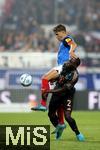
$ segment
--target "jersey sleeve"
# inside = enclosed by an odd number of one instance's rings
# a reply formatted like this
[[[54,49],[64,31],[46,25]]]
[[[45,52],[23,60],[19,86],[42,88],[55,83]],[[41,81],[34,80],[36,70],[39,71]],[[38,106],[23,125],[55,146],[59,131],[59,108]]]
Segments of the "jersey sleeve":
[[[73,40],[71,38],[67,38],[66,37],[65,42],[69,43]]]
[[[69,44],[70,46],[70,43],[74,40],[70,37],[66,37],[63,41],[64,46],[67,47]]]

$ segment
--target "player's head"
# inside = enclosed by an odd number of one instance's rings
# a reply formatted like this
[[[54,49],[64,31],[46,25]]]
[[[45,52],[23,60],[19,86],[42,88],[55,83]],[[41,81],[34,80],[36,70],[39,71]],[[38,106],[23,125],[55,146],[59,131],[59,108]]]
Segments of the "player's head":
[[[73,67],[73,64],[69,61],[67,62],[65,62],[62,68],[62,71],[61,73],[64,77],[65,75],[70,73],[76,69],[74,65]]]
[[[64,25],[60,24],[56,26],[55,26],[53,30],[55,34],[57,39],[60,41],[64,39],[64,36],[65,38],[67,34],[66,27]]]
[[[62,68],[62,70],[61,74],[64,75],[65,75],[75,70],[80,64],[80,59],[78,58],[72,58],[67,62],[65,62]]]
[[[69,60],[72,65],[76,68],[80,65],[80,60],[77,56],[77,58],[72,58]]]

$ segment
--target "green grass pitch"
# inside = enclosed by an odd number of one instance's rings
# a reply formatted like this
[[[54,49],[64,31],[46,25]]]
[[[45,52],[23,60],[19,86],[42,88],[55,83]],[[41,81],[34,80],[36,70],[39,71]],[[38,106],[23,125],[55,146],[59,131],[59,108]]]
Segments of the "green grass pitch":
[[[51,150],[88,150],[100,150],[100,112],[98,111],[90,111],[92,112],[84,111],[75,111],[72,113],[73,119],[74,117],[77,122],[78,126],[80,130],[85,136],[86,139],[85,142],[81,142],[77,141],[75,135],[71,130],[69,127],[69,125],[68,124],[66,129],[65,129],[63,134],[60,140],[58,141],[56,141],[54,135],[51,135],[50,146],[51,144]],[[29,113],[0,113],[0,124],[5,125],[12,125],[16,124],[20,125],[24,124],[25,125],[40,125],[38,124],[45,125],[43,124],[47,125],[50,124],[51,131],[55,130],[54,129],[52,125],[51,125],[47,115],[47,112],[33,112]]]

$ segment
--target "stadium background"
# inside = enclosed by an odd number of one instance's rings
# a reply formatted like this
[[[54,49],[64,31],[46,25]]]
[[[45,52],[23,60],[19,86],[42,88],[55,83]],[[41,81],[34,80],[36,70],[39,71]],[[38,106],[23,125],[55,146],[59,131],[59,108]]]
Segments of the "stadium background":
[[[96,127],[96,131],[91,137],[95,134],[96,139],[91,139],[100,144],[100,138],[98,134],[100,129],[99,115],[100,107],[100,21],[100,1],[98,0],[46,0],[0,0],[0,112],[7,112],[7,114],[1,114],[1,124],[10,123],[32,124],[31,119],[33,115],[30,110],[30,107],[39,103],[40,95],[40,91],[41,76],[51,68],[56,65],[56,56],[58,48],[58,43],[53,34],[52,29],[55,25],[61,23],[65,24],[67,28],[72,34],[75,40],[78,45],[77,55],[81,58],[82,62],[79,68],[80,77],[78,82],[76,86],[77,91],[75,97],[74,110],[82,110],[82,112],[76,111],[74,113],[76,117],[80,120],[79,123],[84,132],[89,131],[89,133]],[[26,72],[32,74],[33,78],[33,85],[27,88],[24,88],[20,85],[19,78],[21,74]],[[91,113],[95,120],[95,125],[89,130],[89,126],[85,131],[84,125],[84,121],[87,122],[87,126],[91,125],[93,121],[91,117]],[[26,113],[19,117],[15,112],[30,112],[30,118]],[[95,148],[91,146],[89,148],[92,150],[92,148],[98,150],[100,145],[98,144]],[[41,117],[47,117],[47,114],[41,114]],[[47,123],[47,120],[43,121],[41,119],[41,123]],[[18,117],[18,121],[15,121],[14,117]],[[39,117],[40,115],[39,113],[35,114]],[[12,114],[8,114],[8,112],[12,112]],[[32,123],[40,123],[38,121]],[[95,109],[98,112],[94,112]],[[90,139],[90,145],[92,142]],[[69,143],[69,149],[71,146]],[[89,110],[90,112],[85,111]],[[25,119],[26,116],[27,122]],[[89,138],[89,135],[86,136]],[[87,116],[86,118],[83,116]],[[82,147],[79,148],[82,149]]]

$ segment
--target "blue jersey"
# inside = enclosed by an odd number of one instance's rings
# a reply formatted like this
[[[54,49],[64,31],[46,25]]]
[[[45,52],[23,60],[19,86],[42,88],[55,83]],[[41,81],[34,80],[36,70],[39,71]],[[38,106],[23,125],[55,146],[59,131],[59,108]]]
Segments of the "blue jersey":
[[[69,43],[74,40],[73,39],[70,35],[67,35],[61,42],[59,46],[58,53],[57,61],[58,65],[60,65],[64,64],[64,62],[69,60],[70,56],[69,53],[70,49],[70,45],[67,44]]]

